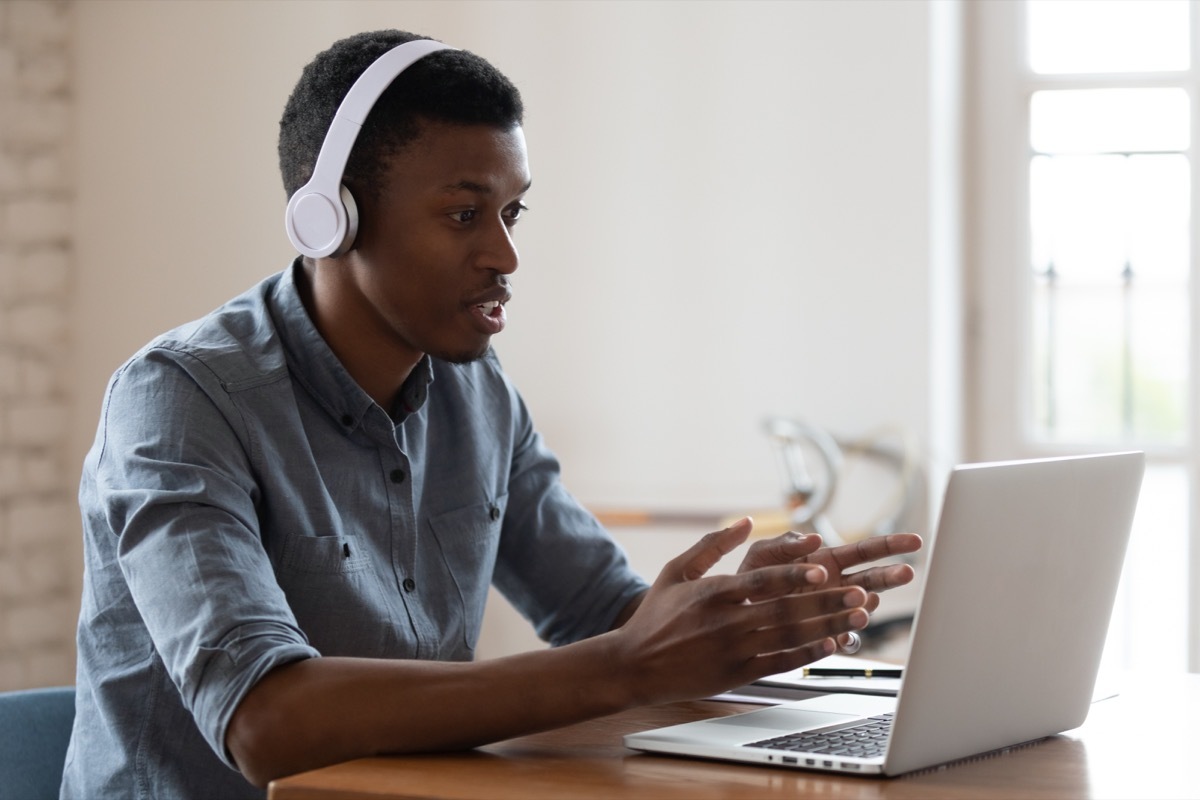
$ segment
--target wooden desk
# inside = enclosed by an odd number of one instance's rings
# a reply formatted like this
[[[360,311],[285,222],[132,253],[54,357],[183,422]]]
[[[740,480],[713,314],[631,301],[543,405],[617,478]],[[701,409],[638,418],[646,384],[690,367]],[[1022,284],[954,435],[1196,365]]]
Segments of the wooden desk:
[[[269,800],[419,798],[445,800],[502,800],[650,798],[657,800],[720,798],[920,798],[927,800],[973,798],[1070,798],[1200,798],[1200,728],[1194,719],[1200,708],[1200,675],[1126,680],[1121,696],[1095,704],[1085,725],[1075,731],[1004,752],[891,779],[825,775],[784,769],[645,755],[622,747],[623,733],[751,708],[702,700],[640,709],[550,732],[508,740],[469,753],[363,759],[277,780],[270,787]],[[1157,743],[1129,732],[1153,726],[1158,729]]]

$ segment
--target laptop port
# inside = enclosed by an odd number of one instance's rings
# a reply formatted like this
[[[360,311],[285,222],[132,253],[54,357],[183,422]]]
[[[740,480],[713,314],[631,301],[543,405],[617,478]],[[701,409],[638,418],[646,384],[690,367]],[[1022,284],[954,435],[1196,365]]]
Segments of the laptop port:
[[[789,756],[782,756],[781,759],[783,763],[788,764],[798,764],[799,761],[797,757]]]

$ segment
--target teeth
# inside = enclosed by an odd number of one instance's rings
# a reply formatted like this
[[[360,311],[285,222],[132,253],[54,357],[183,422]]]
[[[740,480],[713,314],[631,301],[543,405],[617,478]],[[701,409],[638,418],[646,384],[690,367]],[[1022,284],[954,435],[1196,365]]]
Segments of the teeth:
[[[483,309],[485,313],[491,314],[499,305],[499,301],[487,301],[489,302],[482,303],[479,307]]]

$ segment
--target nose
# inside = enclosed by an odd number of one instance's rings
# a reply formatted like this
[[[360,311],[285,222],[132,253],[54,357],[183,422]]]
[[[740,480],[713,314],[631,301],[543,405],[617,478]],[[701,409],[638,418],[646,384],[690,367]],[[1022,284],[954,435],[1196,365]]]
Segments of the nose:
[[[480,268],[493,270],[501,274],[511,274],[516,271],[519,265],[519,254],[515,244],[510,226],[501,218],[497,218],[490,224],[482,237],[477,255],[477,264]]]

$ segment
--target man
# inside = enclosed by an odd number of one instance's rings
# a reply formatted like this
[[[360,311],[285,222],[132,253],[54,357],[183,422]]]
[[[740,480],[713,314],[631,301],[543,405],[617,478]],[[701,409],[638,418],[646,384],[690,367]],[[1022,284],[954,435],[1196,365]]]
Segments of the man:
[[[348,252],[303,259],[202,319],[156,339],[113,375],[81,484],[86,570],[79,634],[78,711],[62,789],[64,797],[253,797],[274,777],[370,754],[463,748],[645,704],[706,696],[832,653],[839,637],[865,626],[882,590],[911,581],[910,566],[877,566],[846,575],[844,570],[920,547],[916,535],[883,536],[853,547],[818,550],[820,538],[789,535],[752,546],[738,575],[703,577],[715,563],[749,536],[749,519],[704,537],[648,585],[630,570],[622,551],[559,484],[558,469],[489,346],[502,328],[518,257],[512,239],[530,183],[519,93],[494,67],[464,51],[441,51],[422,58],[391,83],[365,121],[342,178],[356,201],[361,222]],[[356,78],[382,54],[415,36],[389,30],[341,40],[306,68],[281,119],[280,161],[289,196],[307,180],[335,110]],[[472,661],[488,585],[494,582],[555,648],[488,661]]]

